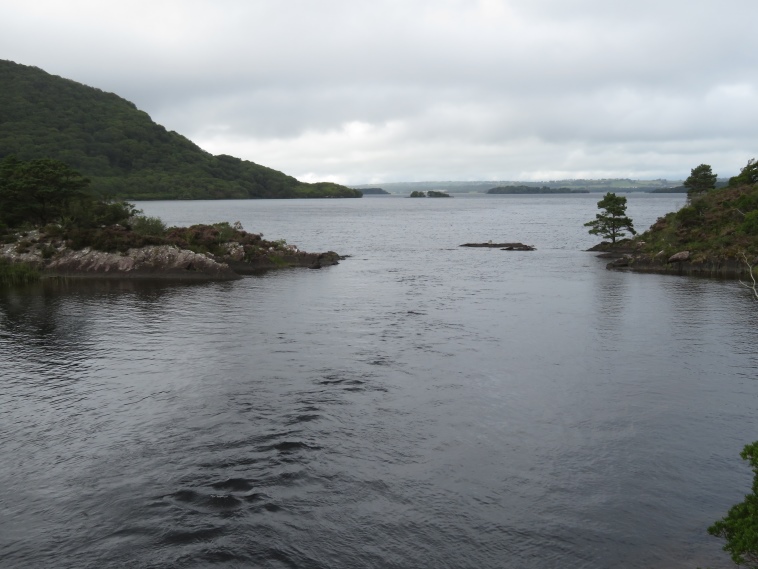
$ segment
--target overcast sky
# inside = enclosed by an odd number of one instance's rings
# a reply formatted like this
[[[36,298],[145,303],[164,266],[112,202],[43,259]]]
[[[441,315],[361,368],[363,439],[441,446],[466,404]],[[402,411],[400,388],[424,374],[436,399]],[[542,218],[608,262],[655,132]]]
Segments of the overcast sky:
[[[30,0],[3,3],[0,24],[0,58],[38,67],[50,73],[116,93],[134,103],[161,124],[184,135],[212,153],[238,156],[285,172],[306,181],[329,180],[350,184],[434,180],[537,180],[616,177],[683,179],[699,163],[709,163],[720,176],[735,175],[758,150],[758,0],[120,0]]]

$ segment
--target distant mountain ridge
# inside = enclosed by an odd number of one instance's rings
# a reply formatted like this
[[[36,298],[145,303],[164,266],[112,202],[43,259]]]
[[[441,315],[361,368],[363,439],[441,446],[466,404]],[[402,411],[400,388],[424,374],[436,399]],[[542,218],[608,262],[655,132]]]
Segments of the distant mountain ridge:
[[[651,192],[655,190],[664,191],[668,188],[680,185],[682,181],[669,181],[664,179],[650,180],[636,180],[620,179],[603,179],[593,180],[585,179],[541,181],[537,182],[492,180],[486,181],[434,181],[412,182],[392,182],[382,183],[382,188],[393,194],[406,194],[413,191],[439,190],[454,193],[486,193],[494,187],[509,187],[516,186],[538,188],[560,188],[564,190],[585,190],[591,192]],[[365,184],[351,184],[352,188],[362,190],[373,185]],[[510,193],[526,193],[524,192],[506,192]]]
[[[585,189],[574,189],[563,187],[553,187],[553,188],[546,186],[539,187],[522,185],[514,185],[510,186],[501,186],[492,188],[485,193],[490,194],[525,194],[529,195],[534,194],[555,194],[578,193],[589,193],[589,190]]]
[[[182,135],[165,129],[132,103],[114,94],[47,73],[38,68],[0,59],[0,159],[13,153],[20,159],[53,158],[64,162],[92,180],[93,188],[108,196],[135,199],[305,198],[312,197],[361,197],[361,193],[341,185],[327,182],[309,184],[267,167],[227,155],[213,156]]]

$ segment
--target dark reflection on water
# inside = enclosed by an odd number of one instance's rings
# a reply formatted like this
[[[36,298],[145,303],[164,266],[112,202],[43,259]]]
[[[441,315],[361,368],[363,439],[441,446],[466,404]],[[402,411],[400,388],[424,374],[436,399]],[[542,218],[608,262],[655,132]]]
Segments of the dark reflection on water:
[[[325,240],[351,235],[352,259],[320,271],[286,271],[224,284],[69,283],[0,292],[0,435],[1,567],[104,567],[686,567],[723,565],[725,558],[704,529],[745,493],[751,479],[737,457],[741,446],[756,438],[756,307],[735,283],[607,272],[600,261],[578,249],[574,220],[591,216],[594,200],[570,200],[538,201],[462,199],[455,206],[391,199],[385,201],[227,204],[234,217],[286,218],[286,226],[263,228],[274,238],[295,227],[305,248],[342,248]],[[510,231],[531,231],[530,219],[561,246],[525,253],[458,250],[465,234],[519,240]],[[630,200],[651,220],[667,209],[653,197]]]

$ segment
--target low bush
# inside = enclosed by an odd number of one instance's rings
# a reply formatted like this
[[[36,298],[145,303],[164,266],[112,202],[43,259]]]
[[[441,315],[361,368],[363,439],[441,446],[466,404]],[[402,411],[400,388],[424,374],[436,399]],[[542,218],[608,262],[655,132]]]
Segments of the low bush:
[[[96,250],[108,252],[125,252],[132,248],[138,248],[150,245],[159,245],[164,244],[165,240],[159,237],[147,235],[141,235],[118,225],[94,229],[83,229],[77,228],[68,231],[66,235],[66,245],[73,249],[82,249],[88,247]]]
[[[167,229],[166,225],[160,218],[141,215],[138,215],[130,219],[130,224],[132,231],[143,236],[150,236],[161,237],[165,236]]]

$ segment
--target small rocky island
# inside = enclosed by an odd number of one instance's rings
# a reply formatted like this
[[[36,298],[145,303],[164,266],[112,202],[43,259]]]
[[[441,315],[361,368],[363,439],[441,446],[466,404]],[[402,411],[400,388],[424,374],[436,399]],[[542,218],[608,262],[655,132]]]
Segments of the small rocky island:
[[[412,191],[409,197],[414,198],[423,198],[427,197],[432,198],[451,198],[452,196],[446,192],[434,190],[429,190],[427,191]]]
[[[485,243],[468,243],[460,245],[460,247],[481,248],[495,248],[506,251],[534,251],[535,247],[518,242],[510,243],[494,243],[490,241]]]

